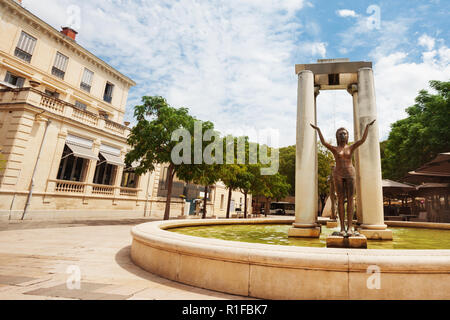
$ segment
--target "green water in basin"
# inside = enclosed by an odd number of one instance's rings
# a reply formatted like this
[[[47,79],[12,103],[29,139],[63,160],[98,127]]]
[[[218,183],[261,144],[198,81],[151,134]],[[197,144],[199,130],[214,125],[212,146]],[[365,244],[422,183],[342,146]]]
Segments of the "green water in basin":
[[[326,247],[326,237],[335,231],[339,231],[339,228],[329,229],[323,226],[320,238],[309,239],[299,238],[289,238],[287,235],[290,224],[246,224],[242,225],[216,225],[204,226],[184,227],[168,229],[170,231],[192,236],[244,242],[278,245],[285,245],[311,247]],[[368,249],[450,249],[450,230],[427,229],[417,228],[388,228],[393,231],[393,241],[386,241],[368,240]]]

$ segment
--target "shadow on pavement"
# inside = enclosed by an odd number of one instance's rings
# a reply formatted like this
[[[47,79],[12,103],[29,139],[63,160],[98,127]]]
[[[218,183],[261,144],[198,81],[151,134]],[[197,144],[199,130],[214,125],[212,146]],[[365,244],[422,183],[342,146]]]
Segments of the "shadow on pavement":
[[[235,300],[250,299],[247,297],[243,297],[214,291],[190,286],[170,280],[161,277],[148,272],[134,264],[131,259],[131,246],[126,246],[117,252],[115,259],[119,266],[131,273],[141,278],[163,285],[188,292],[205,295],[207,295],[213,298],[222,299]],[[179,298],[182,299],[187,299],[185,298]]]

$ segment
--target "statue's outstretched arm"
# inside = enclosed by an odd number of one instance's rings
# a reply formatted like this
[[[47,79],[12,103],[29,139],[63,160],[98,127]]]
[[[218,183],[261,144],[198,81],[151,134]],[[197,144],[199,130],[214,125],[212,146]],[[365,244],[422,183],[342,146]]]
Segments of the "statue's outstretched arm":
[[[318,132],[321,143],[328,149],[332,152],[334,153],[335,148],[333,146],[326,142],[321,132],[320,128],[312,124],[310,124],[312,128],[313,128]]]
[[[374,120],[368,124],[367,124],[363,135],[361,139],[357,141],[353,144],[351,146],[351,150],[352,152],[358,148],[360,146],[366,141],[368,135],[368,131],[370,126],[373,125],[376,120],[376,119]]]

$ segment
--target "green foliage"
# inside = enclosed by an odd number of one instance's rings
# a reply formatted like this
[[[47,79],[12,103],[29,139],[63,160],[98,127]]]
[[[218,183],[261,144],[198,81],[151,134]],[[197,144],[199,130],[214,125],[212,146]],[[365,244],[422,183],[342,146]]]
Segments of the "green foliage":
[[[450,151],[450,82],[430,81],[430,86],[436,90],[436,94],[432,94],[425,90],[421,90],[415,100],[416,104],[406,109],[408,117],[398,121],[391,125],[392,129],[387,140],[380,145],[381,150],[383,177],[394,180],[401,178],[406,175],[408,171],[414,170],[435,157],[440,153]]]
[[[319,143],[318,144],[318,190],[319,195],[329,195],[329,185],[328,178],[331,173],[331,167],[334,163],[334,157],[332,153],[327,149]]]
[[[171,156],[172,148],[179,142],[171,141],[172,132],[180,128],[184,128],[193,132],[194,124],[194,118],[188,114],[188,108],[174,108],[168,105],[165,99],[159,96],[144,96],[142,99],[143,104],[135,107],[134,116],[138,122],[132,129],[127,141],[132,148],[125,158],[125,162],[129,165],[135,161],[139,163],[135,170],[137,174],[141,175],[149,171],[153,171],[155,164],[172,163]]]
[[[286,181],[290,185],[289,192],[290,195],[295,195],[295,172],[296,150],[296,146],[294,145],[279,149],[280,160],[279,161],[279,173],[285,177]],[[329,151],[318,142],[318,182],[319,194],[329,194],[329,184],[327,180],[331,172],[331,166],[334,162],[334,158],[331,152]]]
[[[286,180],[290,187],[289,192],[290,196],[295,194],[295,173],[296,145],[290,146],[279,149],[279,173],[287,178]]]

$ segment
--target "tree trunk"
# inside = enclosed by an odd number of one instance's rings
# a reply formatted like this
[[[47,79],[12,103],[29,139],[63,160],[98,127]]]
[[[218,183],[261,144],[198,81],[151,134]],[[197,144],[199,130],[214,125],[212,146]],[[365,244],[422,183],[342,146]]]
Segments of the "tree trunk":
[[[207,192],[208,186],[205,186],[204,189],[204,203],[203,214],[202,219],[205,219],[206,218],[206,214],[207,200]]]
[[[267,217],[268,214],[270,214],[270,198],[266,198],[265,206],[264,211],[265,216]]]
[[[244,207],[245,205],[244,212],[244,218],[247,218],[247,192],[244,193],[244,199],[245,197],[244,202]]]
[[[170,209],[171,199],[173,180],[173,176],[174,168],[173,164],[170,164],[168,168],[168,172],[167,176],[168,182],[168,189],[166,199],[166,203],[164,215],[164,220],[169,220],[170,214]]]
[[[226,218],[228,219],[230,215],[230,208],[231,202],[232,190],[230,187],[228,190],[227,208],[226,214]]]
[[[319,211],[319,216],[322,216],[323,212],[326,202],[327,196],[326,194],[321,194],[323,195],[320,195],[321,204],[320,213]]]

